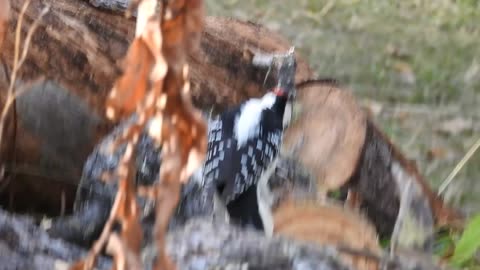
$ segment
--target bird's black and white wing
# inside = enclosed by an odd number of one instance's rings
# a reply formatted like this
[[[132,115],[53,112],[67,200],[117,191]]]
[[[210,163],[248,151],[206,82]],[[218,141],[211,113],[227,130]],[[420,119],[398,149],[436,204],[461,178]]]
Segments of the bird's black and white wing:
[[[213,182],[218,186],[223,200],[227,204],[236,198],[251,186],[256,184],[260,176],[267,168],[277,154],[282,138],[282,123],[273,117],[268,116],[274,112],[268,110],[263,112],[262,118],[273,119],[270,121],[263,121],[264,123],[255,127],[255,134],[251,137],[244,141],[240,141],[235,133],[236,122],[239,114],[238,109],[225,113],[212,121],[209,127],[209,136],[207,157],[204,168],[205,181]]]
[[[204,178],[208,186],[215,186],[219,193],[220,198],[226,205],[231,218],[242,225],[252,225],[257,228],[269,229],[272,225],[265,224],[265,218],[268,206],[264,202],[265,196],[257,194],[257,184],[267,172],[271,173],[272,162],[278,153],[282,137],[282,119],[274,116],[275,112],[269,109],[261,110],[258,115],[253,115],[258,121],[246,121],[242,124],[242,113],[249,107],[245,104],[239,108],[225,112],[217,118],[211,121],[209,127],[209,137],[207,157],[204,168]],[[265,178],[264,183],[264,189],[267,183]]]

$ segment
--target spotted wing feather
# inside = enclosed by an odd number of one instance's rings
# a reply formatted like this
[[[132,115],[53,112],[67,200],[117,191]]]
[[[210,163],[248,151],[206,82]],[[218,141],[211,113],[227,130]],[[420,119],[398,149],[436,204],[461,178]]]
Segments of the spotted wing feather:
[[[234,131],[235,119],[238,115],[240,108],[237,109],[227,112],[212,121],[209,128],[209,136],[208,149],[204,172],[206,181],[213,183],[219,188],[220,195],[226,204],[234,200],[250,187],[256,184],[264,170],[266,170],[271,162],[277,154],[281,142],[282,130],[282,120],[274,115],[275,112],[269,109],[264,111],[261,116],[262,120],[254,137],[248,139],[246,143],[239,147],[237,140],[234,135]],[[270,121],[262,121],[268,119]]]

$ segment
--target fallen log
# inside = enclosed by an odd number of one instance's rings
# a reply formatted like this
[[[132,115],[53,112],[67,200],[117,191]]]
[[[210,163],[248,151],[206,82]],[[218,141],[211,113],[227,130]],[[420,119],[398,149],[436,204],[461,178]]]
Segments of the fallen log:
[[[268,238],[253,231],[242,230],[235,227],[220,223],[213,224],[209,221],[197,219],[169,233],[167,237],[167,251],[180,269],[242,269],[247,265],[252,269],[323,269],[332,270],[349,269],[342,261],[335,246],[314,246],[280,237]],[[34,224],[30,218],[8,214],[0,208],[0,268],[5,270],[24,269],[47,269],[64,270],[73,262],[86,254],[86,250],[60,240],[49,237],[46,233]],[[390,269],[418,270],[443,269],[430,261],[421,258],[397,256],[392,259],[376,257],[361,251],[347,250],[341,252],[357,253],[356,256],[369,256],[371,260],[381,260]],[[97,264],[97,270],[111,269],[111,264],[109,258],[101,257]],[[152,256],[156,253],[149,248],[144,255],[146,269],[150,269]]]
[[[64,0],[33,1],[25,12],[25,20],[22,25],[22,35],[26,34],[33,21],[40,13],[44,6],[49,5],[51,10],[41,22],[36,32],[33,36],[29,55],[20,75],[25,79],[34,78],[40,74],[47,76],[85,100],[89,107],[103,115],[103,108],[106,95],[111,88],[114,80],[120,73],[120,63],[133,36],[134,30],[134,21],[119,15],[100,11],[84,1]],[[222,108],[240,102],[248,97],[261,94],[266,71],[258,72],[251,63],[251,55],[257,51],[285,51],[291,46],[283,37],[261,26],[232,19],[214,18],[210,17],[206,19],[204,32],[202,36],[200,49],[189,56],[189,64],[191,68],[192,93],[195,104],[201,107],[216,105]],[[16,20],[25,0],[12,1],[11,23],[2,51],[2,57],[10,67],[12,62],[14,49]],[[306,62],[299,57],[297,82],[310,78],[312,73]]]
[[[306,264],[312,267],[333,270],[348,269],[339,259],[334,249],[310,246],[283,239],[269,239],[258,233],[245,231],[223,224],[213,225],[207,221],[194,221],[184,227],[179,228],[168,235],[167,242],[168,252],[180,269],[211,269],[215,267],[240,267],[245,264],[263,269],[303,269],[302,265]],[[67,265],[85,255],[86,251],[57,239],[52,239],[43,231],[34,225],[30,219],[11,215],[0,209],[0,269],[66,269]],[[153,249],[148,249],[145,254],[147,269],[151,269],[152,257],[154,253]],[[110,269],[109,259],[101,258],[97,269]],[[241,241],[232,241],[232,239],[244,239]]]
[[[65,264],[61,262],[70,262],[86,254],[86,251],[74,245],[65,242],[59,239],[54,239],[50,237],[42,230],[34,224],[31,218],[22,216],[9,214],[0,208],[0,268],[5,270],[24,269],[63,269],[55,267]],[[99,261],[99,265],[106,269],[110,263],[104,258]]]

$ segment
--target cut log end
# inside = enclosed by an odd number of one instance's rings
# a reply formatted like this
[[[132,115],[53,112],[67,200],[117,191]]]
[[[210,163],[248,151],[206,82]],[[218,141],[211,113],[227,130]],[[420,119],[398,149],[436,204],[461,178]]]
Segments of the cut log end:
[[[341,206],[332,204],[328,205],[320,205],[313,203],[300,203],[291,201],[284,204],[277,209],[274,215],[275,229],[275,234],[306,242],[322,245],[331,245],[339,247],[347,247],[351,249],[373,254],[380,257],[382,253],[377,237],[374,227],[362,216]],[[356,269],[363,270],[372,269],[370,270],[379,269],[378,261],[372,260],[368,258],[346,254],[342,254],[342,259]]]
[[[350,92],[332,84],[312,81],[299,87],[298,92],[298,104],[299,110],[298,119],[286,131],[283,150],[288,152],[293,150],[300,161],[311,171],[312,175],[317,181],[317,189],[324,191],[337,189],[345,184],[351,176],[356,168],[365,139],[365,116]]]

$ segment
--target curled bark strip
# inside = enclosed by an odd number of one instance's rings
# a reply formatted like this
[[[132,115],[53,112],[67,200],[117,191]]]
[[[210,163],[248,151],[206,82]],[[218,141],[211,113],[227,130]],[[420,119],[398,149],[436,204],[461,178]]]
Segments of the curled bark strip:
[[[141,236],[136,198],[137,192],[133,182],[133,154],[142,132],[147,126],[147,122],[152,121],[147,132],[158,146],[162,146],[162,164],[159,175],[160,180],[150,193],[156,194],[156,206],[155,237],[158,256],[154,269],[174,269],[173,264],[168,260],[165,250],[165,236],[169,222],[179,200],[181,183],[186,181],[203,160],[206,150],[206,126],[200,112],[191,103],[188,78],[187,51],[194,49],[198,43],[203,24],[203,1],[164,1],[160,3],[155,0],[146,0],[138,2],[138,9],[136,37],[129,49],[124,63],[125,67],[124,73],[116,82],[106,101],[106,116],[112,120],[120,121],[135,111],[137,116],[132,125],[125,129],[111,146],[112,152],[121,144],[127,143],[125,152],[117,170],[120,181],[111,215],[100,238],[95,244],[91,254],[84,265],[90,269],[96,257],[108,238],[117,243],[112,249],[115,253],[115,269],[121,269],[128,263],[128,254],[133,254],[138,260],[141,243]],[[112,225],[114,221],[120,222],[122,233],[120,239],[112,235]],[[155,14],[157,4],[161,4],[160,15]]]
[[[348,183],[348,187],[357,192],[361,198],[361,208],[365,211],[369,218],[375,225],[380,236],[389,236],[392,234],[399,212],[401,202],[402,192],[409,182],[415,188],[416,200],[419,206],[431,213],[437,226],[450,225],[455,225],[463,220],[462,215],[456,210],[450,207],[443,202],[441,198],[436,195],[413,163],[407,160],[404,156],[383,132],[373,123],[371,119],[367,119],[365,141],[357,167],[354,173]]]
[[[157,129],[150,129],[151,136],[156,139],[159,144],[163,145],[162,150],[164,161],[160,170],[161,182],[158,187],[157,200],[157,212],[155,226],[155,238],[159,257],[153,269],[174,269],[166,256],[165,249],[165,236],[169,222],[179,200],[181,183],[186,181],[194,171],[202,164],[206,149],[206,125],[199,111],[192,106],[190,94],[190,86],[188,80],[187,52],[196,49],[203,26],[203,1],[196,0],[188,1],[163,1],[161,28],[163,40],[162,51],[168,66],[168,71],[165,78],[164,93],[157,105],[162,115],[156,115]],[[161,102],[163,97],[167,101]]]
[[[133,149],[132,145],[128,145],[121,162],[118,173],[121,178],[115,200],[108,220],[104,227],[99,239],[95,242],[88,256],[83,262],[79,262],[78,265],[82,265],[83,269],[93,269],[98,255],[108,242],[113,239],[114,243],[110,243],[110,250],[113,251],[115,267],[119,270],[120,265],[127,264],[133,264],[137,265],[139,261],[142,237],[141,231],[139,210],[137,205],[135,189],[133,185],[134,173],[131,163],[133,153]],[[113,227],[116,222],[120,223],[121,227],[121,238],[118,240],[116,234],[112,234]],[[134,258],[134,262],[124,261],[128,258]],[[116,246],[121,244],[121,247]]]

